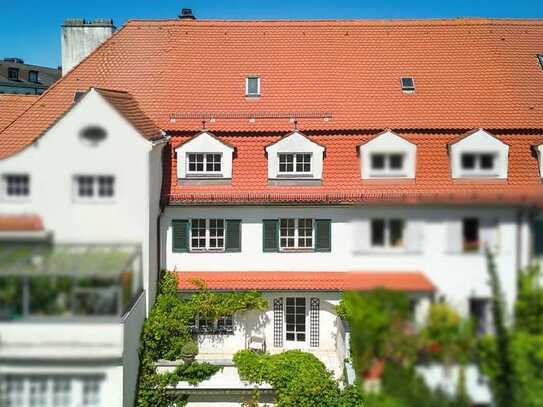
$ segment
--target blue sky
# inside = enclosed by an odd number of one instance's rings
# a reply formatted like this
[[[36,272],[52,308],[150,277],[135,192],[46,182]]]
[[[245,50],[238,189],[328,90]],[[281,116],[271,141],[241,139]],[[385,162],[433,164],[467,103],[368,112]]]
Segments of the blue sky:
[[[340,19],[391,18],[434,18],[475,16],[480,17],[543,18],[543,1],[531,0],[470,0],[454,1],[410,0],[360,1],[309,0],[291,1],[194,0],[190,1],[168,0],[57,0],[46,2],[35,0],[27,0],[12,3],[16,6],[7,7],[8,2],[2,6],[0,17],[0,57],[20,57],[29,63],[56,67],[60,62],[60,26],[65,18],[80,17],[88,19],[97,18],[113,18],[118,28],[128,19],[174,18],[182,7],[192,8],[194,13],[198,18],[209,19]]]

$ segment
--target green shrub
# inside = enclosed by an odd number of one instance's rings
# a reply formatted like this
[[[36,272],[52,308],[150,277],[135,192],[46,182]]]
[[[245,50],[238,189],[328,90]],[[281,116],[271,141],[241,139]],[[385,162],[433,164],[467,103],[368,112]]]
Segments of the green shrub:
[[[281,353],[275,355],[261,354],[250,351],[244,350],[237,353],[234,358],[240,377],[244,380],[256,383],[268,382],[276,392],[276,407],[314,407],[327,406],[356,407],[362,405],[362,398],[360,392],[355,388],[351,386],[342,391],[330,372],[326,370],[324,364],[312,354],[295,350]]]
[[[183,345],[182,350],[182,355],[184,356],[197,355],[198,353],[198,346],[196,342],[192,340],[190,340]]]

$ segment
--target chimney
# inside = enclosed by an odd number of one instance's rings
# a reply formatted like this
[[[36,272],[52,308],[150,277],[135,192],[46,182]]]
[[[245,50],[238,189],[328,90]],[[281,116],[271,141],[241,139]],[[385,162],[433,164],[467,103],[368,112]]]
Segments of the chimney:
[[[115,30],[112,19],[97,19],[89,21],[78,18],[65,20],[61,28],[62,67],[63,76],[88,55],[103,42],[111,36]]]
[[[194,20],[197,18],[193,15],[192,10],[193,9],[188,8],[184,8],[181,10],[181,14],[178,17],[183,20]]]

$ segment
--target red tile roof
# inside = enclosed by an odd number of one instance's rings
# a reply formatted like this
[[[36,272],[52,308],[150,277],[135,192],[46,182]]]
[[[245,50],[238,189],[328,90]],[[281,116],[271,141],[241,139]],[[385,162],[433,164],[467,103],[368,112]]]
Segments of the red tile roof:
[[[34,215],[0,215],[0,232],[14,231],[23,232],[39,231],[43,231],[44,229],[43,223],[41,217]]]
[[[0,132],[12,122],[27,109],[38,99],[39,95],[22,95],[0,94]],[[2,140],[1,136],[0,140]]]
[[[74,91],[95,87],[126,90],[137,100],[142,111],[162,130],[199,130],[203,113],[219,115],[215,122],[207,120],[211,131],[291,131],[292,125],[287,118],[298,111],[300,129],[323,129],[329,131],[341,129],[469,129],[482,127],[488,129],[543,129],[543,71],[536,58],[543,42],[543,20],[506,20],[460,19],[455,20],[371,21],[208,21],[202,20],[130,21],[94,52],[54,85],[30,108],[0,134],[0,158],[12,155],[32,142],[72,105]],[[256,99],[244,97],[244,78],[249,73],[261,75],[262,96]],[[417,89],[413,94],[401,93],[399,77],[404,75],[414,76]],[[329,112],[331,119],[306,118]],[[253,123],[246,118],[253,115],[258,118]]]
[[[195,278],[204,281],[209,289],[218,290],[302,290],[343,291],[356,290],[362,291],[375,289],[380,287],[392,290],[416,292],[431,292],[435,290],[435,286],[424,274],[417,272],[300,272],[285,271],[283,272],[255,271],[229,272],[198,272],[188,271],[186,272],[177,272],[178,290],[193,290],[198,288],[193,282]]]
[[[155,140],[162,137],[162,132],[141,110],[137,102],[128,92],[106,89],[95,88],[95,90],[109,102],[123,117],[129,121],[142,136],[150,140]]]
[[[234,135],[226,133],[218,137],[225,142],[236,147],[231,184],[215,185],[178,185],[176,172],[177,159],[174,151],[170,149],[170,167],[165,173],[164,200],[172,204],[247,204],[296,203],[370,204],[374,203],[431,204],[514,204],[543,206],[543,185],[540,177],[537,157],[532,154],[531,144],[543,142],[543,135],[536,132],[503,131],[493,134],[509,145],[509,168],[507,180],[473,180],[468,182],[452,179],[447,144],[458,139],[464,131],[417,131],[406,131],[397,133],[417,146],[416,179],[402,181],[362,180],[360,176],[360,162],[357,151],[357,146],[367,141],[379,132],[306,132],[309,138],[325,147],[322,186],[286,186],[268,185],[265,147],[282,135],[264,135],[257,133],[249,135]],[[172,146],[182,142],[191,136],[172,137]]]

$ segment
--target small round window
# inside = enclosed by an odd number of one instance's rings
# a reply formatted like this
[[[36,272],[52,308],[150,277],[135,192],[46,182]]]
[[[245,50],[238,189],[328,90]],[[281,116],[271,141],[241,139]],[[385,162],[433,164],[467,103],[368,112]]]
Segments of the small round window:
[[[80,135],[83,140],[91,144],[97,144],[105,139],[107,135],[105,129],[99,126],[87,126],[81,130]]]

